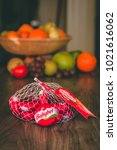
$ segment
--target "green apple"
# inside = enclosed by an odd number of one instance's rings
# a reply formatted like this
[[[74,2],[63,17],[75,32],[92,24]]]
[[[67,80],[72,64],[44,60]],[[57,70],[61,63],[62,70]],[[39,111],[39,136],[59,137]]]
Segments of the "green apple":
[[[56,53],[53,57],[53,61],[57,63],[59,69],[62,70],[70,70],[74,68],[75,64],[75,60],[74,59],[69,52],[59,52],[61,53]]]

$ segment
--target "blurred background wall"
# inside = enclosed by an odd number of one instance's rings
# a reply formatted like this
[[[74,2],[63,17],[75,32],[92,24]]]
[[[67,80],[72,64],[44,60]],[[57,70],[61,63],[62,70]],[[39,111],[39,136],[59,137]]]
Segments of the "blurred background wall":
[[[95,53],[98,58],[99,58],[99,27],[99,6],[100,8],[99,0],[9,0],[0,0],[0,31],[7,30],[17,29],[21,24],[27,23],[31,23],[32,20],[36,20],[40,23],[38,24],[43,24],[50,20],[55,22],[59,27],[64,29],[68,34],[72,36],[72,39],[68,45],[66,49],[67,50],[74,50],[78,49],[82,50],[86,50],[92,53]],[[12,55],[8,53],[5,51],[0,47],[0,62],[12,56]]]
[[[74,49],[79,49],[88,51],[92,53],[94,53],[95,41],[95,17],[96,13],[95,8],[95,0],[72,0],[74,1],[68,0],[67,11],[67,31],[72,37],[72,41],[68,44],[68,48],[69,50]]]

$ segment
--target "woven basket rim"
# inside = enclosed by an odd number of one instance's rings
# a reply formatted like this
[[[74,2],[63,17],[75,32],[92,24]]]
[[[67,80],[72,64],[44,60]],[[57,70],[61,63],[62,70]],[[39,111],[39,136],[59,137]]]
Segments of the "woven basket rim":
[[[9,38],[2,36],[0,36],[0,40],[12,40],[25,41],[35,41],[46,42],[44,41],[48,42],[59,41],[64,41],[71,40],[71,36],[69,34],[67,37],[63,38],[56,39],[54,38],[48,38],[44,39],[38,38]]]

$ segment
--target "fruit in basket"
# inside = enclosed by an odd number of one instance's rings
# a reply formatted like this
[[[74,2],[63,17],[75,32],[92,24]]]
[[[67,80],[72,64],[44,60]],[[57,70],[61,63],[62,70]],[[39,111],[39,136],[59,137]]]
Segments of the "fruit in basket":
[[[20,34],[21,32],[25,32],[30,33],[33,31],[33,27],[31,25],[27,24],[24,24],[20,26],[17,32]]]
[[[74,68],[75,67],[75,63],[74,58],[69,54],[71,53],[65,52],[59,52],[61,53],[56,53],[53,57],[53,61],[55,61],[57,65],[60,70],[70,70]]]
[[[26,31],[21,31],[23,32],[19,32],[18,35],[20,38],[28,38],[30,33]]]
[[[11,73],[11,72],[15,67],[20,65],[24,65],[24,61],[21,59],[17,57],[13,57],[15,58],[12,58],[8,61],[7,66],[8,71]]]
[[[55,62],[51,60],[46,60],[45,63],[45,71],[44,69],[45,75],[50,76],[54,75],[57,71],[57,66]]]
[[[59,34],[60,38],[64,38],[67,37],[66,33],[64,32],[65,31],[59,28],[57,30]]]
[[[59,39],[60,37],[60,35],[57,29],[55,28],[51,28],[49,31],[49,38]]]
[[[44,25],[44,30],[47,32],[49,32],[51,28],[56,28],[56,24],[54,22],[50,21],[48,22]]]
[[[24,65],[20,65],[18,66],[13,69],[12,68],[11,74],[15,77],[21,79],[25,77],[26,77],[27,73],[28,75],[28,70],[26,66]]]
[[[85,72],[89,72],[94,70],[96,66],[97,61],[96,57],[92,54],[91,54],[88,52],[84,52],[80,54],[77,58],[77,68],[82,71]]]
[[[4,35],[8,38],[18,38],[18,35],[16,31],[6,31],[8,32]]]
[[[46,32],[42,29],[35,29],[30,33],[29,38],[39,38],[44,39],[48,38],[48,33]]]
[[[7,32],[6,30],[5,30],[1,32],[0,35],[1,36],[6,36]]]
[[[14,30],[10,31],[6,31],[5,34],[3,33],[0,34],[7,37],[9,37],[13,38],[11,37],[27,38],[43,38],[41,39],[50,38],[63,38],[67,37],[67,35],[64,31],[63,29],[58,28],[54,22],[50,21],[48,22],[44,25],[39,26],[41,27],[34,28],[30,25],[28,24],[24,24],[20,26],[17,30],[17,31]]]

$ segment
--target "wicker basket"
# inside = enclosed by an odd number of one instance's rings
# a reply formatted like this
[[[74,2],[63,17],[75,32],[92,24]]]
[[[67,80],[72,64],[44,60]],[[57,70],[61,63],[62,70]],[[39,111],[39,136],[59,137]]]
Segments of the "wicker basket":
[[[1,35],[0,39],[0,43],[3,48],[7,51],[14,54],[21,55],[38,55],[49,54],[54,52],[62,48],[63,47],[70,41],[71,37],[69,36],[63,39],[48,39],[50,38],[46,39],[31,39],[15,38],[10,38],[2,37]]]

